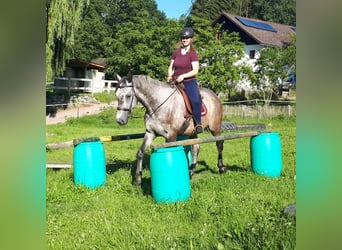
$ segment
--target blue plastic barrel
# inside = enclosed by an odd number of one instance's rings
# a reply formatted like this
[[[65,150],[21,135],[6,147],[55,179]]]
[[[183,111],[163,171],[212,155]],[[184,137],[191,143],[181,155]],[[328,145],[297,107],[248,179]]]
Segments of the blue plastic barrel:
[[[104,142],[98,141],[94,142],[83,142],[79,144],[74,146],[73,164],[74,170],[74,184],[76,185],[80,184],[93,189],[100,186],[104,185],[106,180],[105,154],[103,143]]]
[[[162,148],[153,150],[150,159],[150,168],[151,180],[152,196],[156,202],[169,203],[189,200],[191,191],[190,186],[190,180],[188,168],[188,163],[187,158],[185,154],[183,146],[175,146],[177,147]]]
[[[282,153],[281,142],[279,133],[275,132],[266,132],[255,136],[251,137],[250,148],[251,156],[251,160],[252,170],[256,173],[263,176],[272,177],[280,177],[282,170]]]
[[[186,145],[188,146],[183,146],[184,148],[185,153],[187,157],[188,162],[188,166],[190,166],[192,162],[192,150],[191,145]],[[177,140],[176,138],[177,141],[186,140],[190,138],[189,136],[177,136]]]

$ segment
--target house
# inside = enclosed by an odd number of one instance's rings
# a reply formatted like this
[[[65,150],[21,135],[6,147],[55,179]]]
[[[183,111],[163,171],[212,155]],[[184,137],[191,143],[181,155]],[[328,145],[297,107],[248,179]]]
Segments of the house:
[[[237,63],[244,63],[253,67],[256,61],[260,54],[260,50],[266,47],[271,46],[285,46],[290,44],[291,40],[291,36],[296,33],[296,27],[277,23],[263,21],[261,20],[243,17],[232,14],[227,13],[223,13],[215,19],[212,23],[212,27],[218,24],[222,24],[222,30],[226,30],[230,32],[237,32],[239,35],[241,40],[245,45],[245,54],[244,58]],[[249,83],[245,81],[238,84],[238,88],[242,88],[246,90],[251,90]]]
[[[95,93],[113,90],[116,82],[117,81],[105,80],[105,71],[107,67],[103,59],[100,59],[92,61],[88,61],[74,59],[66,61],[66,67],[62,77],[55,77],[53,86],[54,92],[58,93],[62,93],[67,91],[69,94],[74,93]]]

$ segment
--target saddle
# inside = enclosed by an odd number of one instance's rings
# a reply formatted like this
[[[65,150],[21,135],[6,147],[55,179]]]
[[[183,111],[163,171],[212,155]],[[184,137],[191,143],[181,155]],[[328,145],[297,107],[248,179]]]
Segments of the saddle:
[[[184,89],[184,84],[182,83],[176,85],[178,90],[179,90],[183,97],[185,103],[186,109],[185,118],[186,118],[192,115],[192,109],[189,97],[188,96]],[[207,109],[203,101],[201,103],[201,116],[205,116],[207,113]]]

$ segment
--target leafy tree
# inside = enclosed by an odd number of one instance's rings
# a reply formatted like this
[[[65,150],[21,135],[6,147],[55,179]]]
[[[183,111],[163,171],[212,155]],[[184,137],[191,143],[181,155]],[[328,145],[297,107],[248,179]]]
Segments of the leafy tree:
[[[272,98],[273,94],[277,92],[282,79],[284,79],[287,75],[286,65],[295,65],[295,62],[289,60],[286,56],[295,52],[293,45],[286,47],[269,47],[265,48],[260,51],[260,56],[257,60],[256,64],[255,77],[255,81],[251,84],[256,87],[260,91],[263,96],[266,105],[268,105]]]
[[[46,43],[46,71],[47,79],[51,79],[55,75],[62,74],[65,66],[65,60],[70,56],[71,50],[74,45],[74,37],[80,22],[82,12],[84,8],[88,3],[88,0],[75,0],[71,1],[67,0],[47,0],[46,5],[47,20],[46,31],[47,38]]]
[[[75,44],[73,48],[73,57],[79,59],[87,60],[89,61],[96,58],[105,58],[105,48],[107,45],[105,42],[105,38],[111,35],[111,31],[110,26],[107,22],[107,16],[109,12],[109,7],[106,0],[93,0],[85,9],[82,16],[82,20],[79,28],[77,34],[75,34]]]
[[[180,22],[172,19],[168,20],[163,13],[157,10],[157,6],[153,0],[129,0],[124,1],[118,1],[120,8],[111,8],[113,9],[109,16],[112,20],[112,37],[105,38],[106,47],[105,52],[109,67],[107,71],[111,74],[115,71],[125,75],[130,69],[134,74],[146,74],[159,79],[166,79],[167,67],[170,59],[171,53],[178,38],[181,29]]]
[[[230,87],[238,81],[245,75],[250,74],[251,70],[249,67],[237,63],[244,55],[244,44],[241,42],[237,33],[231,33],[223,32],[219,33],[220,27],[211,27],[208,20],[202,19],[196,19],[196,47],[199,53],[201,64],[200,71],[198,77],[199,82],[205,87],[210,88],[218,94],[220,92],[227,92],[229,82]],[[218,32],[220,35],[220,39],[214,39]]]
[[[250,17],[267,21],[290,25],[296,25],[296,0],[255,0],[250,2]]]
[[[190,14],[191,18],[192,16],[212,21],[217,17],[223,12],[225,11],[230,13],[234,13],[238,14],[239,6],[239,1],[235,0],[209,0],[211,1],[205,0],[197,0],[193,2],[191,12],[190,10]]]
[[[290,70],[292,74],[296,74],[296,37],[295,35],[291,37],[291,43],[284,48],[287,48],[283,50],[283,56],[284,64],[287,68],[289,72]]]
[[[221,13],[225,12],[234,14],[246,17],[259,19],[267,21],[280,23],[290,25],[296,25],[296,0],[227,0],[195,0],[193,3],[188,20],[188,25],[193,25],[194,23],[193,17],[197,17],[207,19],[211,21],[218,17]]]
[[[75,58],[90,60],[101,57],[105,58],[108,67],[107,72],[107,77],[110,78],[115,71],[123,75],[130,71],[135,74],[146,74],[161,80],[166,79],[167,68],[172,52],[179,37],[179,33],[185,21],[184,20],[167,19],[164,13],[157,10],[157,6],[154,0],[93,0],[85,11],[80,28],[76,38],[77,42],[74,47],[74,54]]]

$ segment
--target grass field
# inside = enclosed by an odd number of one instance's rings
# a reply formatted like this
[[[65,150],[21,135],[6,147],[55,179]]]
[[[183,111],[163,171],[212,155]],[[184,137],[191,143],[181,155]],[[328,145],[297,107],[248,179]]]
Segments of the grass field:
[[[234,120],[237,124],[246,123],[266,123],[267,129],[281,133],[283,168],[281,178],[260,177],[251,170],[250,155],[250,137],[226,141],[223,154],[225,165],[229,166],[229,171],[222,175],[218,175],[217,162],[217,154],[215,143],[202,144],[195,175],[191,181],[191,196],[189,201],[168,204],[155,202],[151,194],[149,166],[150,148],[146,153],[144,160],[143,183],[142,187],[132,185],[136,162],[135,155],[143,139],[104,143],[107,167],[106,184],[94,190],[81,186],[75,186],[73,182],[73,168],[60,170],[46,169],[46,228],[47,249],[296,249],[296,222],[294,217],[281,215],[283,207],[296,202],[296,120],[280,117],[269,120]],[[69,120],[64,124],[50,125],[46,127],[47,143],[67,141],[78,138],[107,135],[118,135],[144,132],[142,110],[136,109],[132,114],[127,126],[119,126],[115,121],[115,110],[109,108],[100,114]],[[73,148],[66,148],[58,150],[48,150],[46,154],[46,163],[56,163],[73,164]],[[157,138],[154,143],[164,142],[163,138]],[[199,137],[210,136],[207,131]]]

